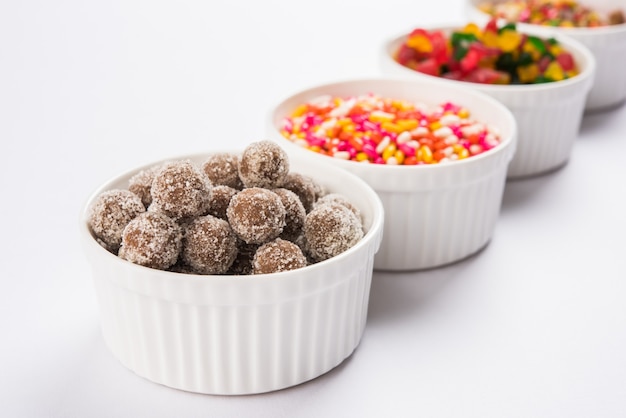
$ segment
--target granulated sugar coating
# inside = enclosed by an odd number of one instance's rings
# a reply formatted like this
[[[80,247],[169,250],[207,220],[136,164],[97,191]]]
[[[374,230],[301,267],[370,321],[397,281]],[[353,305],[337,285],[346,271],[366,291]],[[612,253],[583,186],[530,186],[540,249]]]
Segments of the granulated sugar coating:
[[[265,140],[250,144],[244,151],[239,162],[239,175],[245,187],[253,187],[272,188],[281,187],[289,171],[289,160],[287,155],[283,149],[273,142]]]
[[[227,272],[237,255],[237,239],[228,222],[210,215],[197,218],[184,227],[182,254],[182,259],[184,263],[192,268],[195,273],[202,274],[223,274]]]
[[[355,245],[363,237],[363,231],[360,219],[350,210],[344,206],[336,203],[330,203],[315,207],[307,216],[305,220],[304,231],[306,239],[306,245],[313,259],[321,261],[331,258],[345,251]]]
[[[279,196],[270,190],[256,187],[243,190],[233,197],[227,209],[227,218],[232,228],[239,237],[247,243],[258,244],[262,244],[275,238],[282,232],[285,225],[285,221],[286,211]]]
[[[213,186],[209,207],[209,214],[222,219],[227,220],[226,211],[232,197],[238,193],[238,190],[228,186],[223,185]]]
[[[213,185],[224,185],[239,190],[243,189],[243,185],[239,177],[238,166],[239,155],[231,153],[218,153],[209,157],[202,166],[203,170],[207,175]]]
[[[255,253],[253,261],[253,274],[267,274],[292,270],[307,266],[307,260],[299,247],[295,244],[289,241],[278,238],[261,246]]]
[[[355,206],[347,199],[343,195],[336,193],[330,193],[318,199],[315,203],[315,207],[326,204],[332,203],[336,203],[344,206],[351,210],[361,221],[361,214],[358,208]]]
[[[151,187],[157,172],[160,170],[161,166],[157,165],[141,171],[129,179],[129,183],[128,190],[138,195],[146,208],[152,203]]]
[[[156,210],[161,211],[168,216],[176,220],[183,218],[205,215],[208,210],[212,186],[210,181],[205,173],[188,160],[182,160],[166,164],[156,175],[152,184],[151,193]]]
[[[284,188],[280,188],[271,190],[279,196],[286,212],[285,221],[285,226],[279,237],[294,242],[298,236],[301,235],[306,213],[304,206],[298,196],[293,192]]]
[[[123,231],[122,242],[119,252],[120,257],[133,263],[157,269],[167,269],[176,263],[181,249],[182,233],[181,228],[176,222],[162,213],[154,212],[144,212],[131,221]]]
[[[306,212],[310,212],[317,198],[316,192],[318,189],[322,190],[321,186],[317,185],[311,178],[298,173],[289,173],[283,183],[282,187],[295,193],[301,200]]]
[[[111,190],[105,192],[98,196],[91,210],[90,216],[88,221],[92,231],[102,246],[108,250],[115,253],[119,249],[122,239],[122,233],[127,224],[139,214],[145,212],[145,208],[140,198],[133,193],[127,190]]]

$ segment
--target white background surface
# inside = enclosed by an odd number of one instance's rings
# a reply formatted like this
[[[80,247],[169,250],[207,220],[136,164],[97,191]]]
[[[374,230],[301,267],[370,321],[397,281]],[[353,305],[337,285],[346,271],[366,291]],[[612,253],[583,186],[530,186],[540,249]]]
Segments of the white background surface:
[[[327,81],[379,74],[377,55],[382,39],[418,25],[456,22],[463,18],[462,0],[365,2],[361,1],[167,2],[114,0],[94,2],[29,0],[0,3],[0,278],[0,417],[404,417],[626,417],[626,191],[626,107],[586,116],[569,165],[541,178],[507,183],[499,225],[489,246],[477,256],[449,267],[411,274],[374,273],[367,328],[355,354],[327,375],[296,387],[264,395],[223,397],[185,393],[148,382],[122,367],[105,348],[99,329],[98,309],[88,266],[78,242],[78,215],[87,196],[105,180],[135,166],[181,154],[244,146],[263,137],[268,107],[293,91]]]

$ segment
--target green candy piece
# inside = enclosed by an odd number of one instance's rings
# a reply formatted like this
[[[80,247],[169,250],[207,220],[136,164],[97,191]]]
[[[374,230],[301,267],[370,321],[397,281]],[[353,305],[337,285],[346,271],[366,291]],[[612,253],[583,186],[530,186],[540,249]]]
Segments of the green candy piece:
[[[478,41],[477,37],[476,36],[472,34],[468,34],[464,33],[454,32],[451,38],[451,42],[453,47],[464,46],[468,45],[470,43]]]
[[[498,34],[501,34],[503,31],[508,30],[516,31],[516,24],[514,23],[508,23],[498,29]]]
[[[453,57],[455,61],[460,61],[466,56],[469,49],[465,47],[458,47],[454,49]]]
[[[543,40],[537,37],[533,36],[529,36],[528,35],[527,40],[536,50],[542,54],[546,53],[546,48],[545,44]]]
[[[518,64],[520,66],[524,66],[532,64],[534,62],[531,54],[527,52],[522,52],[519,57]]]
[[[495,64],[497,70],[506,72],[512,75],[515,74],[515,71],[519,63],[515,59],[513,53],[504,53],[499,56]]]
[[[535,84],[539,84],[553,82],[554,80],[548,77],[542,76],[538,76],[534,81],[533,83]]]

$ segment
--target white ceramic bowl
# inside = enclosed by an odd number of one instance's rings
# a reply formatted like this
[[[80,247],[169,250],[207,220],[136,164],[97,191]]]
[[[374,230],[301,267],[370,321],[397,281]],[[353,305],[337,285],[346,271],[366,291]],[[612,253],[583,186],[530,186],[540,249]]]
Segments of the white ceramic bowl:
[[[96,190],[85,205],[80,222],[80,229],[84,248],[92,269],[99,305],[104,340],[115,357],[125,366],[139,375],[157,383],[188,391],[212,394],[249,394],[271,391],[295,385],[317,377],[338,365],[354,351],[360,341],[366,322],[374,255],[379,248],[383,227],[383,207],[377,195],[365,182],[351,174],[322,162],[292,157],[290,170],[311,176],[331,191],[342,193],[361,210],[366,234],[354,247],[331,259],[300,269],[281,273],[245,276],[201,276],[155,270],[130,263],[106,251],[94,240],[87,223],[88,210],[97,196],[105,190],[127,187],[129,178],[145,166],[115,177]],[[201,163],[210,154],[180,156]]]
[[[436,84],[426,81],[413,81],[397,79],[362,79],[327,84],[300,91],[277,104],[270,113],[267,126],[267,136],[281,145],[291,155],[301,155],[312,161],[330,161],[364,179],[379,194],[385,209],[385,231],[381,248],[375,258],[374,268],[382,270],[413,270],[441,266],[467,257],[485,246],[492,236],[499,213],[508,165],[515,151],[516,137],[516,124],[512,114],[502,105],[486,95],[461,86]],[[375,165],[337,159],[316,153],[287,140],[280,133],[281,121],[299,105],[322,95],[343,96],[355,96],[372,92],[383,97],[409,100],[435,106],[447,101],[452,101],[469,109],[473,119],[499,127],[502,134],[503,143],[487,152],[464,160],[443,164],[412,166]]]
[[[517,120],[519,132],[519,139],[516,153],[508,172],[508,178],[518,178],[536,175],[548,172],[564,165],[570,157],[574,142],[578,135],[583,114],[586,97],[592,85],[595,68],[595,59],[588,49],[578,42],[558,34],[555,38],[568,50],[572,53],[580,71],[580,75],[564,81],[532,85],[491,85],[444,79],[418,72],[403,66],[394,60],[393,55],[412,30],[408,30],[384,42],[381,52],[381,67],[384,74],[406,77],[415,80],[426,80],[450,86],[465,86],[487,94],[496,99],[509,108]],[[462,28],[464,24],[443,27],[428,27],[429,30],[441,30],[449,32],[456,28]],[[537,33],[525,29],[524,33]]]
[[[521,31],[530,29],[542,33],[546,36],[566,35],[578,41],[589,49],[595,57],[597,66],[596,70],[595,81],[587,99],[586,110],[602,110],[614,107],[626,101],[626,24],[622,24],[595,28],[558,28],[547,26],[525,24],[521,23],[517,26]],[[587,0],[586,3],[600,12],[607,13],[620,8],[626,14],[626,0]],[[480,0],[467,0],[466,6],[468,15],[471,20],[480,24],[485,23],[490,19],[489,15],[481,11],[477,6],[484,1]],[[580,1],[585,4],[585,0]]]

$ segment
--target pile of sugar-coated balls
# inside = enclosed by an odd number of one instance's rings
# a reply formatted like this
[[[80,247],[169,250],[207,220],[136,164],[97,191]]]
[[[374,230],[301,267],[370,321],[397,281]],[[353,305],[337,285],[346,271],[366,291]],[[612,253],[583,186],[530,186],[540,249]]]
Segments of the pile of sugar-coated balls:
[[[139,172],[129,180],[128,190],[119,189],[106,191],[99,195],[91,209],[89,225],[97,241],[109,251],[128,261],[151,268],[191,274],[262,274],[292,270],[336,256],[355,245],[364,235],[360,211],[341,194],[327,193],[324,188],[310,177],[290,171],[288,155],[272,141],[258,141],[250,144],[241,154],[217,153],[212,155],[199,167],[190,160],[171,161]]]

